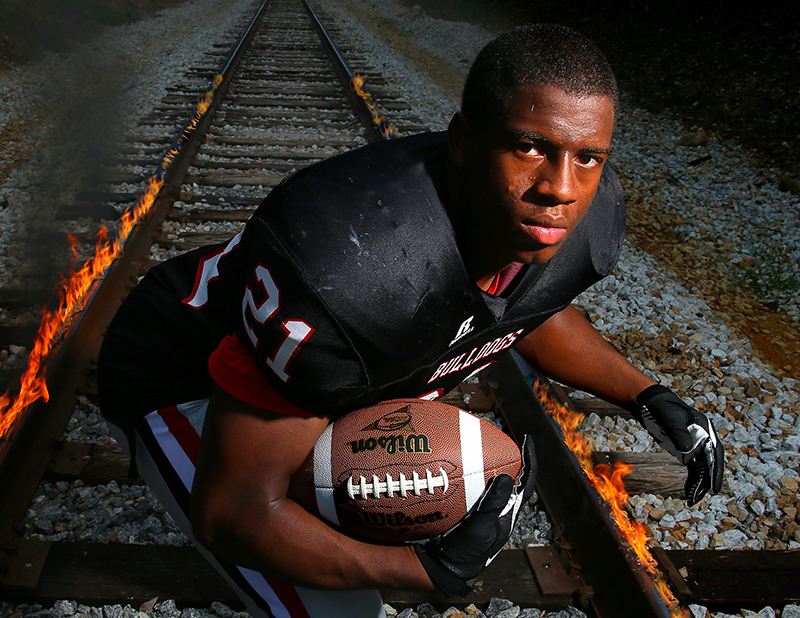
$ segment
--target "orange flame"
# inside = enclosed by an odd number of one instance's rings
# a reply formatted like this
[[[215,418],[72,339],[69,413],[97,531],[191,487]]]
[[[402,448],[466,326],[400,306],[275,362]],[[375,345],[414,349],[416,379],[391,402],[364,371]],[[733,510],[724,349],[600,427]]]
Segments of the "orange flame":
[[[621,535],[626,539],[641,563],[653,577],[655,587],[675,618],[692,618],[687,610],[679,606],[678,600],[669,588],[663,575],[658,568],[657,563],[648,550],[647,544],[650,539],[642,524],[630,518],[626,509],[628,494],[624,486],[623,477],[633,469],[632,465],[616,461],[613,466],[606,464],[592,465],[592,451],[590,443],[577,429],[585,416],[563,404],[551,391],[546,382],[534,376],[533,381],[533,390],[545,409],[560,426],[566,444],[576,457],[588,479],[609,506],[613,520],[617,526]]]
[[[163,184],[164,175],[182,147],[195,131],[199,123],[213,102],[215,93],[223,79],[221,75],[216,75],[211,86],[195,106],[194,113],[181,134],[163,158],[157,172],[146,180],[146,188],[133,205],[126,210],[117,222],[115,237],[110,240],[108,226],[103,226],[96,236],[95,255],[77,271],[70,270],[59,285],[60,305],[54,312],[42,307],[43,317],[27,361],[27,366],[20,379],[20,392],[13,401],[8,389],[0,398],[0,454],[7,446],[12,428],[28,406],[38,399],[49,400],[49,394],[45,378],[47,360],[74,314],[82,310],[84,300],[96,280],[102,277],[122,250],[135,225],[150,211]],[[67,236],[75,260],[78,241],[73,235]]]
[[[366,90],[367,78],[363,73],[357,72],[353,77],[351,83],[352,88],[357,95],[364,101],[372,117],[373,123],[384,138],[389,139],[393,136],[394,130],[386,118],[382,115],[373,99],[372,95]]]

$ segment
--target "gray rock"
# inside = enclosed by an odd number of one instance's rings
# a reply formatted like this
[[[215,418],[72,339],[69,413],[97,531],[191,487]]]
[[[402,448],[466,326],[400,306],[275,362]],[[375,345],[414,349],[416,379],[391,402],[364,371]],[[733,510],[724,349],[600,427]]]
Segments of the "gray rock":
[[[580,610],[576,608],[572,607],[568,607],[567,609],[559,611],[555,613],[546,613],[547,618],[587,618],[586,614]]]
[[[785,449],[789,449],[795,452],[800,451],[800,436],[794,435],[795,436],[790,436],[784,439],[783,446]]]
[[[419,618],[432,618],[437,617],[440,615],[433,605],[426,603],[419,604],[416,609],[416,612]]]
[[[174,600],[169,599],[155,605],[154,610],[154,614],[160,618],[178,618],[181,613],[177,607]]]
[[[512,608],[514,605],[512,601],[503,598],[493,597],[490,602],[485,612],[488,618],[494,618],[501,612]]]
[[[762,502],[758,500],[754,500],[748,507],[758,516],[763,515],[765,512],[766,508]]]
[[[694,604],[688,606],[693,618],[707,618],[708,614],[708,611],[706,607]]]
[[[211,605],[211,610],[217,615],[221,618],[232,618],[234,615],[234,610],[223,603],[215,601]]]
[[[800,618],[800,606],[793,604],[784,606],[781,614],[781,618]]]
[[[747,539],[747,535],[738,529],[725,530],[721,535],[724,539],[727,548],[742,548]]]
[[[70,616],[76,613],[77,607],[77,603],[73,601],[65,600],[60,600],[55,602],[53,606],[53,610],[58,613],[62,616]]]
[[[734,441],[741,445],[748,445],[753,444],[753,440],[750,434],[744,426],[740,425],[737,426],[732,435]]]

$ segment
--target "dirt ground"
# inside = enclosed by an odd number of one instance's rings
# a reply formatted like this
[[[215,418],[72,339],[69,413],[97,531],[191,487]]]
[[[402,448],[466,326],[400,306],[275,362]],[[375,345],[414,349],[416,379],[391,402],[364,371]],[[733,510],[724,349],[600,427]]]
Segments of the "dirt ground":
[[[161,9],[177,5],[186,0],[1,0],[0,5],[0,67],[9,62],[23,64],[35,61],[44,51],[67,52],[75,42],[93,36],[102,26],[112,26],[141,19]]]

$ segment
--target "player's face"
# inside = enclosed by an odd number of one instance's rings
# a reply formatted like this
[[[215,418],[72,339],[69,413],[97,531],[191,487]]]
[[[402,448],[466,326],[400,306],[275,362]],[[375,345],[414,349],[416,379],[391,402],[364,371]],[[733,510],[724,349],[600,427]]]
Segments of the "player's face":
[[[614,122],[613,102],[605,96],[578,96],[569,94],[554,86],[525,87],[518,91],[507,118],[488,123],[476,133],[467,129],[461,158],[456,160],[467,190],[461,194],[471,220],[481,228],[482,250],[500,252],[492,261],[520,261],[526,263],[542,263],[552,258],[587,211],[595,194],[605,162],[609,155]]]

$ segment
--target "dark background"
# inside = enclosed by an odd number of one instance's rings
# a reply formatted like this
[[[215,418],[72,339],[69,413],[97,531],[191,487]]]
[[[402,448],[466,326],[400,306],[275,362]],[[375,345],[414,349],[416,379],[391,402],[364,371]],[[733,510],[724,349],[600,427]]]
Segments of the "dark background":
[[[741,3],[697,0],[662,0],[647,2],[608,0],[527,1],[521,0],[402,0],[407,6],[420,5],[427,14],[444,19],[461,18],[485,23],[496,29],[529,22],[549,22],[571,26],[590,36],[606,54],[617,73],[622,89],[632,95],[638,105],[652,111],[671,110],[690,127],[695,124],[722,136],[733,137],[781,167],[784,187],[798,193],[800,151],[800,2],[766,1]]]
[[[43,51],[66,52],[75,41],[84,40],[97,32],[102,25],[113,26],[141,19],[160,9],[181,4],[184,0],[0,0],[0,67],[8,62],[25,63],[35,60]]]
[[[798,192],[797,165],[800,161],[800,2],[750,2],[742,6],[720,1],[663,0],[648,2],[617,0],[576,0],[550,2],[515,0],[403,0],[408,6],[419,5],[427,14],[444,19],[467,19],[499,29],[530,21],[555,22],[575,27],[593,38],[608,56],[618,74],[623,90],[631,94],[639,105],[651,111],[672,110],[690,126],[696,124],[721,135],[732,137],[782,167],[784,188]],[[142,18],[164,7],[176,6],[185,0],[1,0],[0,5],[0,71],[5,62],[25,63],[35,59],[43,50],[66,52],[74,41],[90,36],[102,25],[111,26]]]

